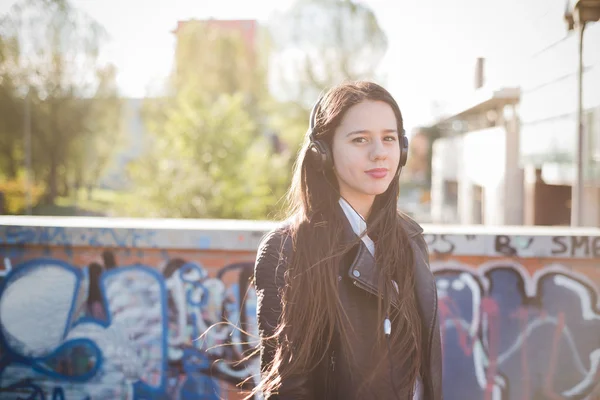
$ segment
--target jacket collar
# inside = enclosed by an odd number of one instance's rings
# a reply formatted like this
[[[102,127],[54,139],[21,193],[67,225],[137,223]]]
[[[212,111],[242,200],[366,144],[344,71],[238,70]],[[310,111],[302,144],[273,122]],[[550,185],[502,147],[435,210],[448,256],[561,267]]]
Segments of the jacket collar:
[[[378,295],[378,277],[375,259],[362,241],[358,241],[358,251],[346,274],[353,280],[355,285],[373,294]],[[422,261],[422,257],[418,257],[414,246],[415,238],[423,232],[422,227],[408,216],[399,212],[399,222],[403,227],[408,236],[415,253],[415,262],[417,286],[421,284],[418,272],[421,266]],[[343,236],[345,243],[357,241],[358,237],[354,232],[342,209],[338,206],[339,215],[342,216],[344,229]],[[391,282],[389,284],[388,293],[393,293],[397,291],[397,286]],[[396,296],[391,296],[390,302],[397,307],[398,303]]]
[[[423,228],[415,221],[407,215],[405,213],[399,212],[398,215],[399,222],[403,227],[409,238],[413,238],[423,233]],[[349,242],[356,240],[358,237],[354,232],[351,225],[346,216],[339,203],[337,207],[338,215],[343,218],[344,224],[344,241]]]

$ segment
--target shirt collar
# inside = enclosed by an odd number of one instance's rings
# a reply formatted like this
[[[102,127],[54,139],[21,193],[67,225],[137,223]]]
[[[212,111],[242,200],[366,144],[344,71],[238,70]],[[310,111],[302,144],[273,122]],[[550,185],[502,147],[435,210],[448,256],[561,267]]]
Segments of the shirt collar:
[[[338,202],[340,205],[354,232],[357,236],[361,236],[366,230],[367,226],[365,221],[359,213],[344,199],[340,197]],[[374,255],[375,248],[374,243],[368,235],[364,235],[361,239],[367,247],[370,253]]]

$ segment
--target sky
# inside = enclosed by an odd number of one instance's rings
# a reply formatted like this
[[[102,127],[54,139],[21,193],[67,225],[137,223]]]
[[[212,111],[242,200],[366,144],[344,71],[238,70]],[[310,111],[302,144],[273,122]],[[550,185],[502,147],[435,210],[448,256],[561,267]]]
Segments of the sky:
[[[558,39],[567,33],[561,18],[565,0],[363,0],[375,13],[388,38],[389,46],[380,68],[387,77],[385,85],[397,99],[402,109],[408,127],[430,122],[434,102],[444,105],[453,105],[466,101],[473,94],[474,66],[477,57],[486,57],[487,81],[490,87],[518,84],[520,68],[530,55],[549,41]],[[295,0],[221,0],[217,1],[197,0],[71,0],[72,4],[96,20],[107,30],[109,37],[101,55],[101,61],[116,64],[118,71],[118,83],[122,96],[141,97],[158,88],[163,79],[169,74],[173,58],[175,41],[172,32],[178,20],[214,18],[221,19],[255,19],[265,22],[276,11],[284,11]],[[4,13],[16,1],[0,0],[0,13]]]

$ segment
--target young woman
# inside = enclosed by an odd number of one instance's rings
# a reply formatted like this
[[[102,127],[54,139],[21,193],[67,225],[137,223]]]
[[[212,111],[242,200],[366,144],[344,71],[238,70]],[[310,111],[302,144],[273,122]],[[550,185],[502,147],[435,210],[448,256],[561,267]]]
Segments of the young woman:
[[[287,221],[264,237],[259,248],[255,268],[255,282],[258,298],[257,310],[261,345],[261,380],[255,391],[263,394],[266,399],[410,399],[441,400],[441,357],[436,288],[429,266],[427,248],[419,225],[397,210],[400,170],[406,161],[408,142],[404,134],[402,115],[396,102],[384,88],[371,82],[352,82],[332,88],[314,106],[305,142],[297,160],[290,194],[291,210]]]

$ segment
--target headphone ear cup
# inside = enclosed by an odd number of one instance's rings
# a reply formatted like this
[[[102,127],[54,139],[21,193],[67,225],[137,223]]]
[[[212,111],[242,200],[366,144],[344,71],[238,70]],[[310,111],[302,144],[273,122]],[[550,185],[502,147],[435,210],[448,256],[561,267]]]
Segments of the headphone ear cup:
[[[408,139],[405,135],[402,135],[400,142],[400,166],[403,167],[405,166],[407,161],[409,144]]]
[[[308,150],[313,160],[315,167],[320,171],[328,170],[333,167],[333,162],[331,153],[328,145],[319,140],[314,140],[309,146]]]

